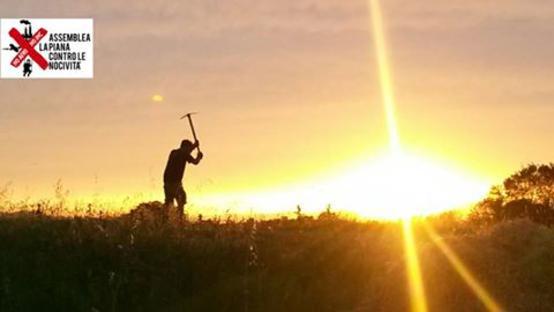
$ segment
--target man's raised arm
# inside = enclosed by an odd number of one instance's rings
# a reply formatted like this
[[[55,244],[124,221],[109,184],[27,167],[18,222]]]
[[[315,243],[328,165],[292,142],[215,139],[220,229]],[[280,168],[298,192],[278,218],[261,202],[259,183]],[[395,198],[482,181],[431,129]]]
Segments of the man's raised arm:
[[[198,152],[196,158],[189,156],[188,162],[193,164],[196,165],[198,164],[203,157],[203,153],[199,151]],[[198,148],[199,144],[199,141],[195,141],[193,144],[193,149]]]

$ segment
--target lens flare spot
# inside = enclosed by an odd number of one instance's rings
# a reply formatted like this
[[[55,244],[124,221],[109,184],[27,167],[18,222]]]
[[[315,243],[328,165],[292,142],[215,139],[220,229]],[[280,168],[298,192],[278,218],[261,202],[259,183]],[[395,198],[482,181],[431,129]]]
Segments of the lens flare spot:
[[[152,101],[155,102],[162,102],[164,101],[164,97],[162,95],[158,94],[154,94],[151,98]]]

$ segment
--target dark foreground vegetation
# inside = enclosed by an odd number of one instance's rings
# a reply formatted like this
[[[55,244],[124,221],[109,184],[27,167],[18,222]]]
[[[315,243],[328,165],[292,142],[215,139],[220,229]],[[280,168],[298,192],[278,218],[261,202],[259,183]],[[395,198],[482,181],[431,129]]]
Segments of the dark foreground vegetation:
[[[0,214],[0,311],[406,311],[410,308],[404,256],[402,223],[360,222],[341,218],[329,211],[315,218],[299,215],[294,219],[254,220],[207,220],[188,223],[162,222],[155,214],[158,203],[141,206],[140,213],[119,217],[57,217],[38,212]],[[482,311],[484,307],[424,229],[423,223],[435,229],[443,242],[453,250],[481,284],[501,306],[510,311],[554,311],[554,230],[548,226],[553,224],[538,216],[551,214],[545,207],[552,209],[552,183],[539,184],[542,191],[510,193],[510,187],[517,184],[519,172],[493,191],[491,197],[479,204],[468,218],[460,218],[453,214],[416,220],[413,227],[429,311]],[[534,179],[553,170],[551,166],[526,169]],[[539,185],[525,182],[530,188]]]

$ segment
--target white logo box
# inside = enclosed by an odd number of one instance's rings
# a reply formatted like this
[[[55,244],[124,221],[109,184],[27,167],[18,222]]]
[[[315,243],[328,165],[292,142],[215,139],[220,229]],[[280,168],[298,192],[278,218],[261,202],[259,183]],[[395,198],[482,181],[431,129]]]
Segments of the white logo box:
[[[6,18],[0,20],[0,78],[17,79],[45,79],[68,78],[93,78],[94,61],[94,48],[93,19],[80,19],[26,18]],[[32,41],[38,41],[34,47],[34,52],[30,51],[30,55],[36,52],[42,56],[44,60],[35,59],[25,53],[21,53],[24,49],[29,51],[28,47],[35,42]],[[13,36],[13,28],[19,33],[19,41],[23,39],[30,45],[23,48],[10,34],[10,30]],[[14,68],[12,61],[19,55],[19,65]],[[47,64],[46,69],[41,68],[40,64]],[[41,37],[45,30],[45,35]]]

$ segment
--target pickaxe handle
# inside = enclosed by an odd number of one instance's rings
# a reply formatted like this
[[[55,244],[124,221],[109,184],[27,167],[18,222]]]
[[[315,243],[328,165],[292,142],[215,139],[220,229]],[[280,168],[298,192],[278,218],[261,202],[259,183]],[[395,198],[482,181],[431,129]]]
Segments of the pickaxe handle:
[[[197,142],[198,141],[194,127],[192,120],[192,118],[190,114],[187,115],[188,119],[195,142]],[[197,148],[200,153],[200,149],[198,145]]]

